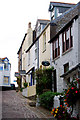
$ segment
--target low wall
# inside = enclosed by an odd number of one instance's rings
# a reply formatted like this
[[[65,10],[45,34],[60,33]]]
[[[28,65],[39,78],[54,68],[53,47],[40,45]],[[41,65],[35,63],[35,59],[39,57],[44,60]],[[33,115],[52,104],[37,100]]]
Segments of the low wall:
[[[27,88],[25,88],[24,90],[23,88],[22,95],[26,97],[27,97]]]
[[[22,95],[26,97],[30,97],[36,95],[36,85],[32,85],[34,86],[28,86],[27,88],[23,89]]]
[[[27,89],[27,97],[33,96],[36,95],[36,85],[32,85],[34,86],[28,86]]]

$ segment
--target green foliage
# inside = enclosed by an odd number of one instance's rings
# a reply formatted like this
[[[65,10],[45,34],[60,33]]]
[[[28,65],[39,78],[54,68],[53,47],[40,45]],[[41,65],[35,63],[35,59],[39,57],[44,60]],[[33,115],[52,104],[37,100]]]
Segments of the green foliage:
[[[21,76],[17,77],[17,80],[18,88],[21,88]]]
[[[25,89],[28,85],[28,83],[26,81],[24,84]]]
[[[44,93],[40,95],[40,105],[50,110],[51,110],[51,109],[53,106],[53,99],[55,95],[60,95],[60,93],[53,93],[55,92],[47,91],[49,92],[44,92]]]
[[[53,68],[50,68],[46,69],[40,69],[36,70],[35,74],[36,84],[36,93],[40,95],[41,94],[43,93],[43,89],[48,89],[52,90],[52,74]]]
[[[20,88],[21,93],[22,92],[24,88]]]

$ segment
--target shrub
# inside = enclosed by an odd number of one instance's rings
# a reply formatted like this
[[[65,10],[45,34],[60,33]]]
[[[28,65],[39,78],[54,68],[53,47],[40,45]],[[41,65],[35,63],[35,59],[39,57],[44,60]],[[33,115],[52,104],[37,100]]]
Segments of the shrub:
[[[43,89],[48,89],[52,90],[52,74],[53,68],[48,68],[46,69],[40,69],[36,70],[34,74],[36,81],[36,93],[39,95],[43,93]]]
[[[56,93],[49,91],[48,92],[44,92],[44,93],[40,95],[40,105],[48,109],[48,110],[52,110],[51,109],[53,106],[53,99],[55,95],[60,95],[60,93]]]
[[[24,84],[25,89],[28,85],[28,83],[26,81]]]
[[[22,92],[24,88],[20,88],[21,93]]]

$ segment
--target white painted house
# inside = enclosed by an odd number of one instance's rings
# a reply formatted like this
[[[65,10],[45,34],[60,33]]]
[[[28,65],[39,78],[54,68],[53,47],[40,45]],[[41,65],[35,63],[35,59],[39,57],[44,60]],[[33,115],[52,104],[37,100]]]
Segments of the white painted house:
[[[51,56],[52,60],[52,66],[54,66],[54,81],[53,90],[55,87],[57,92],[61,92],[68,87],[67,83],[69,83],[75,78],[79,78],[80,80],[80,1],[78,4],[68,10],[60,16],[55,19],[56,20],[51,21],[51,29],[52,33],[51,34],[51,38],[49,42],[50,42],[52,46],[51,50],[52,50]],[[80,99],[78,99],[73,108],[73,116],[77,117],[77,115],[78,115],[80,119]],[[78,83],[77,86],[80,90],[80,86]]]
[[[0,86],[4,86],[2,87],[6,86],[4,87],[10,87],[11,79],[10,73],[11,71],[11,63],[10,65],[9,60],[6,56],[5,58],[0,58]]]
[[[67,86],[66,87],[67,82],[69,82],[75,77],[80,77],[79,67],[80,67],[79,65],[80,61],[80,16],[79,12],[80,2],[79,3],[72,8],[71,8],[64,13],[60,16],[55,19],[56,20],[51,21],[51,28],[50,28],[52,32],[51,33],[51,40],[48,42],[50,42],[52,46],[51,50],[52,48],[51,58],[52,58],[51,62],[52,60],[52,67],[53,65],[55,70],[54,73],[54,87],[55,87],[57,92],[62,92]]]

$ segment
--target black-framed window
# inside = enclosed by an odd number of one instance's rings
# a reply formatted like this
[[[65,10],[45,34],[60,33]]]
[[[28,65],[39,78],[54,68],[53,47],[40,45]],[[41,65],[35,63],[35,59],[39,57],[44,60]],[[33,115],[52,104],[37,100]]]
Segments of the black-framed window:
[[[66,73],[69,69],[69,63],[65,63],[67,64],[64,64],[64,73]]]

